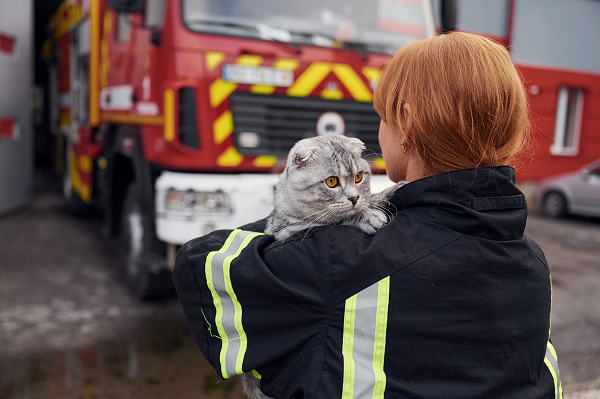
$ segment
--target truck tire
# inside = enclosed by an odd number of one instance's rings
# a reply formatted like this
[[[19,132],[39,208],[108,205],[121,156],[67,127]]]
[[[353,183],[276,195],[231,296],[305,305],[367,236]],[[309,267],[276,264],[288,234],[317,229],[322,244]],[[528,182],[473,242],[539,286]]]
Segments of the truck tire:
[[[143,213],[139,198],[139,191],[135,182],[131,182],[126,191],[121,216],[120,240],[123,254],[124,272],[130,291],[135,297],[142,301],[170,296],[175,292],[171,277],[171,271],[167,268],[165,251],[161,253],[157,251],[159,245],[148,218],[152,216]]]
[[[552,218],[559,218],[563,217],[567,215],[567,202],[565,197],[560,193],[556,191],[551,191],[544,195],[544,199],[542,205],[542,210],[545,215]]]
[[[73,190],[70,171],[71,167],[69,158],[65,150],[65,155],[63,159],[62,184],[63,201],[66,212],[72,215],[81,217],[89,215],[92,211],[92,207],[84,202]]]

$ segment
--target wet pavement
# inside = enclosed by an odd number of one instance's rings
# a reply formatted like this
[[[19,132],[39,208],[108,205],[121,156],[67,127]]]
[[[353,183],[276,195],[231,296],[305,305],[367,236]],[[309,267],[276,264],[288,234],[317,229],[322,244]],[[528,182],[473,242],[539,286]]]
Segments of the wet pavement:
[[[122,277],[118,243],[101,235],[101,217],[75,218],[63,212],[58,181],[50,175],[38,172],[36,176],[36,193],[34,203],[26,210],[0,218],[0,399],[27,398],[103,399],[110,398],[243,398],[238,378],[220,382],[211,366],[203,359],[191,338],[177,299],[171,298],[141,304],[130,296]],[[554,304],[552,320],[552,338],[557,350],[566,399],[600,399],[600,220],[580,218],[556,221],[531,214],[526,232],[539,243],[548,258],[554,282]]]

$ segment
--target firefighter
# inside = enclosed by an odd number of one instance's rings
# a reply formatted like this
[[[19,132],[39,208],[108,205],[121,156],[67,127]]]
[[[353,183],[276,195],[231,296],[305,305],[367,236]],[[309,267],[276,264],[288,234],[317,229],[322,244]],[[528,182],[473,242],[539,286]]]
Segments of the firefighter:
[[[523,85],[506,49],[486,38],[466,33],[450,33],[407,45],[397,52],[384,71],[374,94],[374,106],[382,119],[379,137],[391,181],[409,180],[392,198],[393,220],[371,237],[353,228],[339,225],[314,228],[279,242],[263,232],[264,220],[233,231],[217,231],[189,242],[179,250],[173,277],[181,302],[198,347],[223,379],[250,370],[261,379],[261,390],[271,398],[563,398],[556,353],[550,341],[551,279],[545,256],[535,242],[523,234],[527,216],[525,197],[515,185],[515,170],[507,164],[522,145],[528,131],[528,107]]]

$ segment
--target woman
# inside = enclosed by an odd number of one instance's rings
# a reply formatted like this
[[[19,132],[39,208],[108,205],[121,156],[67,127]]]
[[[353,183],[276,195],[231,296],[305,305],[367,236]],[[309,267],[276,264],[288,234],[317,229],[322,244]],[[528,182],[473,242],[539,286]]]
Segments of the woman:
[[[527,128],[528,111],[523,86],[506,50],[488,39],[467,33],[453,33],[410,44],[399,51],[385,69],[375,92],[374,105],[382,119],[379,137],[390,180],[411,182],[397,190],[391,201],[397,211],[389,224],[370,237],[348,226],[327,226],[300,233],[281,244],[269,236],[243,231],[219,231],[187,243],[178,254],[173,278],[198,347],[223,378],[252,370],[261,378],[261,391],[276,398],[558,398],[562,397],[555,352],[549,341],[551,298],[551,281],[545,257],[537,245],[523,234],[527,213],[524,195],[515,186],[514,168],[506,165],[522,144]],[[262,232],[265,223],[257,222],[243,229]]]

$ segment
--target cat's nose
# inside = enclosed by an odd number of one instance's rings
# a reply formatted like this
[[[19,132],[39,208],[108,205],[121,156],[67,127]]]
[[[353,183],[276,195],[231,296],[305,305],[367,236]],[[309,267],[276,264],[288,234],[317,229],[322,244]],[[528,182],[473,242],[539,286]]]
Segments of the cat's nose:
[[[359,198],[359,196],[355,196],[357,197],[348,197],[348,198],[352,203],[354,205],[356,204]]]

